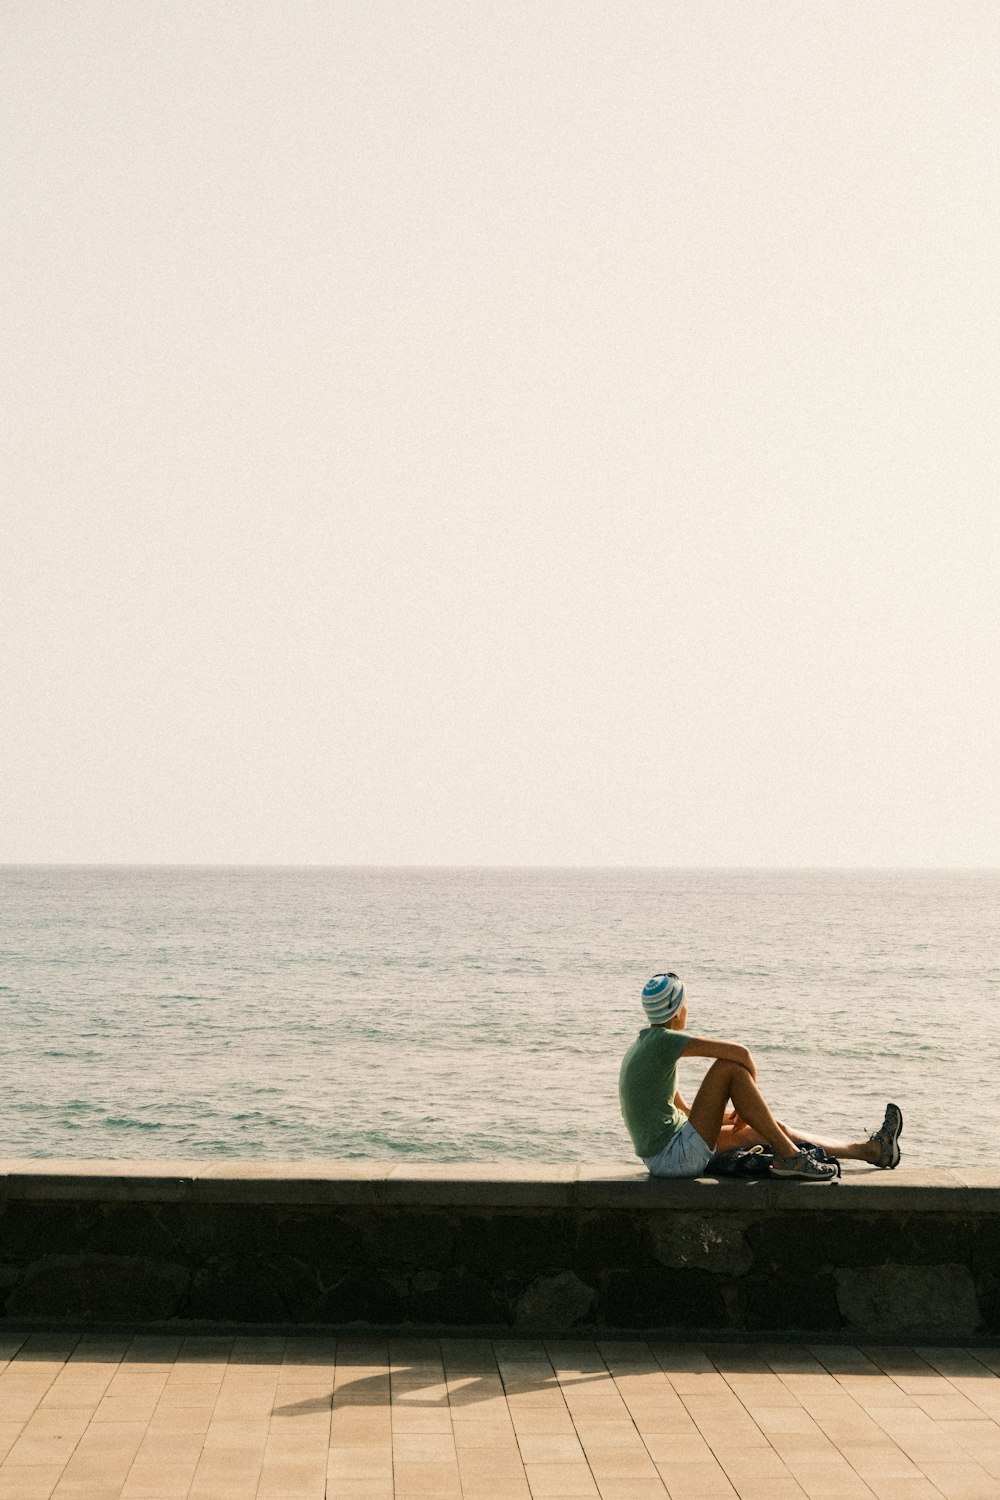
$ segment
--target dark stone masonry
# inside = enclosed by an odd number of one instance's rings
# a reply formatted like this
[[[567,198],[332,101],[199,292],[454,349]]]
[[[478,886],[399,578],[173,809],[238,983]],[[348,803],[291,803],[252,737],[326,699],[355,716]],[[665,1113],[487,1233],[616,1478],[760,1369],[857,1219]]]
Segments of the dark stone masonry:
[[[952,1339],[1000,1333],[1000,1173],[853,1171],[835,1186],[766,1181],[651,1181],[640,1168],[530,1165],[444,1167],[363,1163],[22,1162],[0,1163],[0,1303],[4,1319],[16,1322],[229,1323],[528,1333],[668,1332],[685,1335],[715,1331]]]

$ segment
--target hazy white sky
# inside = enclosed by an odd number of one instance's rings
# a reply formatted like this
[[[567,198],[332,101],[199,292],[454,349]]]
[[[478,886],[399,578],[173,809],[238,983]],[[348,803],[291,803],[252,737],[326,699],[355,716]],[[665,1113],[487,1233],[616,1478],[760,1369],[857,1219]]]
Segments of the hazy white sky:
[[[0,12],[4,255],[0,779],[0,861],[996,865],[1000,846],[998,399],[1000,392],[1000,10],[994,0],[704,0],[316,0],[205,4],[172,0],[7,0]]]

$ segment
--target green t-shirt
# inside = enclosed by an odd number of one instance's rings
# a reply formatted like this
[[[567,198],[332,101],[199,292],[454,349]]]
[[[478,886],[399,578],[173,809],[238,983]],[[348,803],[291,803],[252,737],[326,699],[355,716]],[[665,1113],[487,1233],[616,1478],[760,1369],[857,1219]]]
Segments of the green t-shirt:
[[[677,1060],[692,1037],[684,1032],[649,1026],[641,1031],[625,1056],[620,1069],[619,1092],[622,1113],[637,1155],[645,1159],[661,1151],[688,1119],[674,1104]]]

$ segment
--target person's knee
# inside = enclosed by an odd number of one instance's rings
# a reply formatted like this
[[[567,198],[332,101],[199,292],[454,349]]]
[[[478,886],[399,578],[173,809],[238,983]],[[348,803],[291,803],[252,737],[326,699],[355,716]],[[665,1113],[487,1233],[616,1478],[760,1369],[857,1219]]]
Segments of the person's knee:
[[[733,1060],[720,1058],[714,1061],[709,1069],[709,1074],[731,1081],[740,1074],[745,1074],[749,1077],[749,1070],[739,1063]]]

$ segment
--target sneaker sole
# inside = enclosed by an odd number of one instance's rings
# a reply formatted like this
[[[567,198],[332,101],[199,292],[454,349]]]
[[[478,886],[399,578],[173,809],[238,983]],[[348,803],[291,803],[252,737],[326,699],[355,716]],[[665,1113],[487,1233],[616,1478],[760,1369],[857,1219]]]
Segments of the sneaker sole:
[[[903,1129],[903,1120],[902,1113],[897,1105],[890,1102],[887,1106],[882,1130],[888,1133],[891,1158],[884,1169],[893,1169],[898,1165],[901,1158],[901,1153],[898,1143],[898,1139]]]
[[[809,1172],[787,1171],[776,1171],[772,1165],[770,1175],[775,1178],[789,1180],[820,1182],[828,1182],[836,1180],[837,1172],[833,1170],[821,1174]]]

